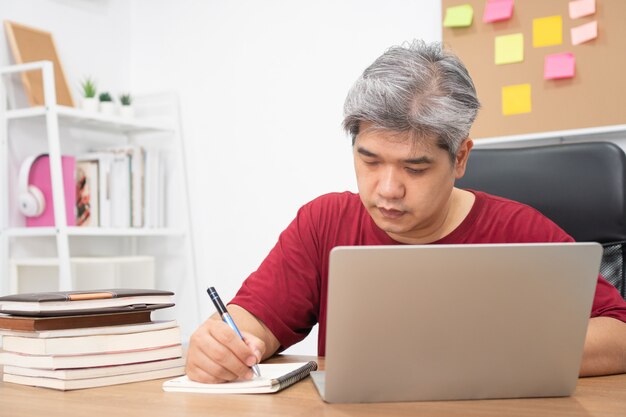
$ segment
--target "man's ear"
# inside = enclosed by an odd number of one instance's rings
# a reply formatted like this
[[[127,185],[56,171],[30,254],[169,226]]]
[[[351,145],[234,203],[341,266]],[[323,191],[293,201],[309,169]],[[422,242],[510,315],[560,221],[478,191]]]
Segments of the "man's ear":
[[[455,163],[455,178],[458,179],[463,177],[465,173],[466,168],[468,159],[472,148],[473,148],[473,140],[469,137],[464,140],[460,146],[456,156]]]

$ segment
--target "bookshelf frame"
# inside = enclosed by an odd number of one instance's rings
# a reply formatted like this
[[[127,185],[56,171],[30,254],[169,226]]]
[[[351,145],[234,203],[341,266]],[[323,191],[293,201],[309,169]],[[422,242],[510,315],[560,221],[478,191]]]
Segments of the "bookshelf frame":
[[[181,132],[178,99],[174,94],[153,95],[152,99],[168,103],[169,118],[158,114],[140,118],[127,118],[115,115],[106,115],[65,106],[57,105],[56,98],[53,63],[48,60],[0,68],[0,272],[0,294],[13,293],[18,278],[10,265],[35,263],[45,258],[47,264],[58,268],[58,290],[72,290],[72,264],[79,256],[82,263],[89,263],[89,257],[71,254],[72,244],[79,240],[123,240],[127,251],[123,256],[137,257],[136,248],[140,240],[152,240],[158,247],[159,241],[172,239],[185,245],[184,255],[185,275],[197,289],[197,275],[191,223],[188,186],[184,148]],[[158,228],[141,227],[119,228],[79,227],[67,226],[61,162],[61,151],[62,127],[100,133],[122,135],[131,143],[139,136],[147,134],[159,134],[168,138],[169,146],[176,150],[174,164],[179,167],[180,187],[183,197],[176,215],[182,219],[179,224]],[[10,149],[10,124],[33,123],[45,123],[46,151],[49,155],[54,211],[54,227],[26,227],[15,223],[15,202],[11,198],[10,167],[15,165]],[[8,83],[10,77],[31,71],[42,71],[44,91],[44,106],[9,108],[9,101],[16,107],[11,87]],[[12,247],[18,241],[25,241],[24,246],[28,247],[28,240],[33,238],[45,241],[48,246],[53,242],[57,255],[52,258],[45,254],[34,253],[16,259],[12,258]],[[93,256],[93,263],[102,262],[101,256]],[[196,299],[196,312],[200,320],[200,308]]]

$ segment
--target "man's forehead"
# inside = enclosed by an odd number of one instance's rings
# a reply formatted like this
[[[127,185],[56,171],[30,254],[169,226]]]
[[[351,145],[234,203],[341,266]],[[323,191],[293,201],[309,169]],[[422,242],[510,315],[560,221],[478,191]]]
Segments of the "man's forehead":
[[[363,139],[361,143],[365,142],[371,146],[375,146],[381,142],[389,142],[400,145],[406,144],[406,157],[418,157],[427,154],[432,154],[435,150],[440,148],[437,145],[437,140],[436,136],[420,135],[412,131],[397,131],[377,126],[368,121],[367,124],[362,125],[363,129],[359,130],[356,143],[359,143],[359,138]]]

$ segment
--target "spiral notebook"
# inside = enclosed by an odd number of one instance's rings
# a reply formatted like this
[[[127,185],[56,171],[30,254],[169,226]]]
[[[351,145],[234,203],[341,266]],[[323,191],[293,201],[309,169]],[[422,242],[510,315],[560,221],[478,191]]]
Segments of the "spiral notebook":
[[[163,390],[170,392],[184,392],[218,394],[240,394],[273,393],[288,387],[305,378],[313,371],[317,370],[317,363],[313,361],[306,362],[275,364],[259,364],[261,376],[247,381],[239,381],[215,384],[211,384],[201,383],[189,380],[186,375],[181,377],[169,380],[163,383]]]

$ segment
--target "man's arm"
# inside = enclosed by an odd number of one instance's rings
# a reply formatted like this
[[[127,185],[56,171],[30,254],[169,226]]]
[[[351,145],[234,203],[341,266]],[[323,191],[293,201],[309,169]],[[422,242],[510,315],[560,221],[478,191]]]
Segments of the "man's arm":
[[[582,363],[580,371],[580,376],[593,376],[626,373],[626,323],[610,317],[597,317],[590,318],[585,343]]]
[[[264,324],[248,311],[236,305],[229,305],[227,309],[246,341],[241,340],[235,332],[215,314],[204,322],[191,336],[187,355],[186,370],[187,375],[190,379],[201,382],[214,383],[230,381],[241,378],[246,379],[252,378],[251,366],[273,355],[278,349],[280,344],[275,336]]]

